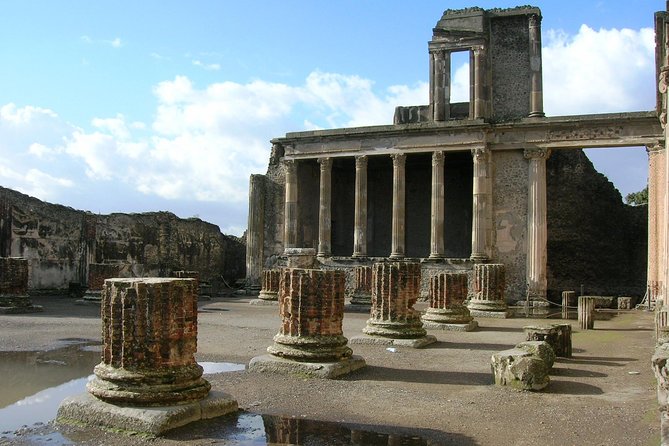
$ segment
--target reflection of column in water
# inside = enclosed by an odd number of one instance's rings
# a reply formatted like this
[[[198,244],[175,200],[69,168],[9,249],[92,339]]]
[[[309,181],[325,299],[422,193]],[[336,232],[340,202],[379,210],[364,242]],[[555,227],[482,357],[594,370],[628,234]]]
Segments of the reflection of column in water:
[[[301,438],[300,431],[301,423],[303,420],[299,419],[266,415],[262,415],[266,438],[268,444],[292,444],[296,445],[300,444]]]

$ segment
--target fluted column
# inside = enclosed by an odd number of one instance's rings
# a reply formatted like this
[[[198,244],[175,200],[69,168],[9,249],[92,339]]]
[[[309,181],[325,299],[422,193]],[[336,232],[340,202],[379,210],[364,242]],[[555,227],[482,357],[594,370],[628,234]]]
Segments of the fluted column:
[[[472,150],[473,158],[473,188],[472,192],[473,198],[472,221],[472,250],[470,258],[475,261],[484,261],[488,259],[486,248],[486,238],[487,230],[486,226],[488,209],[490,200],[488,186],[488,167],[489,149],[483,147]]]
[[[297,182],[296,163],[293,159],[284,161],[285,171],[285,200],[284,223],[284,249],[295,248],[297,245],[297,199],[298,197]]]
[[[664,49],[665,59],[660,70],[658,88],[662,98],[662,109],[660,115],[660,121],[664,131],[665,140],[664,143],[664,177],[661,183],[660,189],[664,194],[663,204],[664,208],[661,218],[660,230],[664,237],[661,255],[662,263],[662,271],[659,272],[660,280],[660,289],[659,293],[665,307],[669,304],[669,297],[667,291],[667,287],[669,284],[669,179],[669,157],[666,149],[669,142],[669,127],[667,123],[669,96],[669,40],[669,24],[665,23],[665,36]],[[661,323],[659,328],[662,328],[667,324]]]
[[[666,179],[665,162],[666,151],[663,143],[656,144],[647,146],[648,160],[648,246],[647,269],[647,292],[650,299],[654,301],[660,293],[662,288],[664,268],[663,249],[665,245],[665,236],[663,224],[665,212],[664,201]]]
[[[367,254],[367,167],[368,161],[367,156],[355,156],[355,163],[356,174],[355,181],[355,195],[354,238],[354,248],[353,257],[365,257]]]
[[[392,258],[402,258],[405,254],[405,170],[406,154],[391,154],[393,162],[393,199],[392,222],[392,250],[390,256]]]
[[[508,316],[507,310],[507,306],[504,295],[506,283],[505,282],[505,268],[503,264],[476,264],[474,267],[474,291],[468,305],[467,304],[472,316],[493,317],[497,317],[504,318]]]
[[[442,50],[430,51],[430,103],[432,106],[432,116],[434,121],[444,121],[450,117],[450,72],[451,68],[450,57],[450,53]]]
[[[431,249],[430,258],[444,258],[444,201],[444,153],[441,151],[434,151],[432,157],[432,173],[431,196]]]
[[[486,88],[487,66],[486,62],[487,54],[487,48],[483,45],[481,45],[473,48],[473,54],[474,68],[473,72],[474,79],[473,88],[474,94],[471,100],[474,104],[473,111],[473,118],[476,119],[486,118],[486,108],[487,99]]]
[[[322,158],[318,160],[320,167],[320,179],[319,212],[319,233],[318,256],[331,256],[331,182],[332,158]]]
[[[530,62],[530,81],[531,85],[530,98],[530,110],[529,117],[545,117],[543,109],[542,72],[541,47],[541,16],[537,14],[529,15],[529,40],[530,46],[529,50]]]
[[[528,197],[527,243],[526,280],[528,287],[528,300],[537,299],[542,300],[546,298],[547,279],[546,275],[547,263],[547,221],[546,216],[547,212],[546,195],[546,160],[551,152],[546,149],[527,149],[524,153],[529,160]]]
[[[265,194],[264,185],[264,175],[251,175],[249,185],[248,229],[246,235],[246,288],[256,289],[260,287],[260,276],[262,271],[263,259],[264,212],[264,198]]]

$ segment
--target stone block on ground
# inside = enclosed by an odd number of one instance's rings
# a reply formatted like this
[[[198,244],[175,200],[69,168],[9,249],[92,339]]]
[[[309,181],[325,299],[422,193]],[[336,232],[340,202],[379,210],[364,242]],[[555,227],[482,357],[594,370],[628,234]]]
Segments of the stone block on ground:
[[[525,390],[534,391],[541,390],[547,387],[550,381],[549,374],[550,369],[544,360],[523,349],[515,348],[493,354],[491,360],[491,366],[494,377],[495,385],[506,386],[519,390]]]
[[[571,343],[571,324],[549,324],[551,325],[523,326],[527,341],[545,341],[551,346],[557,357],[571,357],[572,350]]]
[[[515,348],[519,349],[524,350],[532,354],[541,358],[547,365],[550,369],[554,364],[556,356],[554,350],[548,342],[542,341],[525,341],[517,344]]]
[[[629,310],[633,308],[634,306],[634,302],[632,297],[626,297],[622,296],[624,297],[618,297],[617,302],[617,308],[620,309],[625,310]]]

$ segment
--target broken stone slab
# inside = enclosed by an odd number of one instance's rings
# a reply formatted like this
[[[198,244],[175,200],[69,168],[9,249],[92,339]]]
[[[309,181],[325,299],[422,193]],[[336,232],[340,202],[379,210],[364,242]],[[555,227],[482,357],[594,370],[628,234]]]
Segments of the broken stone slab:
[[[349,357],[338,361],[330,362],[312,362],[289,360],[269,354],[252,358],[247,369],[251,372],[265,372],[307,376],[313,378],[318,378],[333,379],[364,367],[366,366],[366,362],[362,357],[355,355]]]
[[[541,390],[547,387],[550,381],[549,374],[550,369],[544,360],[526,350],[518,348],[514,348],[493,354],[491,360],[491,366],[494,377],[495,385],[506,386],[519,390],[525,390],[534,391]]]
[[[469,332],[474,330],[478,328],[478,321],[473,320],[468,323],[459,324],[453,323],[442,323],[434,322],[423,320],[423,327],[427,329],[432,329],[450,331]]]
[[[158,436],[169,430],[186,425],[192,422],[226,415],[238,411],[238,404],[231,396],[223,392],[211,391],[206,398],[185,404],[169,406],[143,407],[136,407],[122,406],[104,402],[88,393],[84,393],[66,398],[59,407],[56,419],[57,423],[78,425],[82,424],[116,430],[120,430],[130,433],[137,433]]]
[[[524,350],[542,359],[547,365],[549,369],[553,367],[556,357],[556,355],[553,349],[549,343],[544,341],[525,341],[517,344],[515,348],[519,349]]]

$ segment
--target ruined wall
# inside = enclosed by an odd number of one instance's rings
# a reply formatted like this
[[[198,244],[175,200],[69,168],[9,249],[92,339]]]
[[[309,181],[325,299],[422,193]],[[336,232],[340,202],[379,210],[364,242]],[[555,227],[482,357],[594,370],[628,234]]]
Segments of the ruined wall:
[[[132,264],[135,273],[145,275],[166,276],[173,270],[187,269],[199,271],[203,279],[215,285],[221,283],[223,277],[229,282],[245,275],[245,249],[240,239],[222,234],[217,226],[195,219],[180,219],[171,213],[163,212],[140,214],[126,214],[96,215],[58,205],[50,204],[6,188],[0,188],[0,202],[10,207],[9,218],[11,222],[8,229],[4,227],[0,232],[2,243],[10,246],[10,255],[24,257],[30,261],[30,289],[67,289],[70,283],[87,284],[90,263],[121,263]]]
[[[493,247],[492,258],[494,262],[504,263],[506,270],[506,285],[505,296],[506,300],[511,302],[524,299],[526,294],[527,220],[527,214],[528,196],[527,192],[528,172],[528,162],[525,158],[522,150],[515,151],[492,151],[493,179]]]
[[[647,206],[634,207],[623,204],[620,194],[604,175],[597,172],[583,151],[579,150],[553,151],[547,162],[548,242],[548,286],[549,296],[556,300],[562,290],[579,290],[582,283],[586,294],[643,296],[646,284],[647,222]]]

